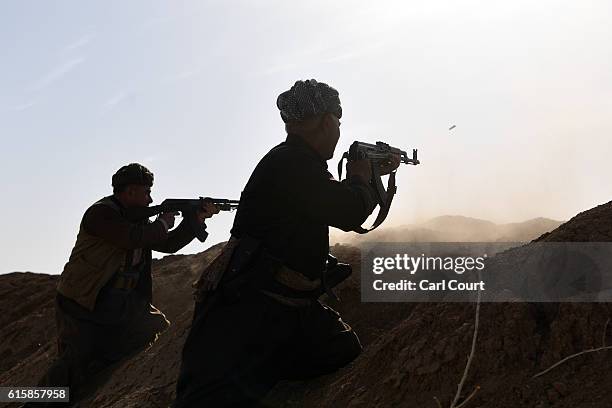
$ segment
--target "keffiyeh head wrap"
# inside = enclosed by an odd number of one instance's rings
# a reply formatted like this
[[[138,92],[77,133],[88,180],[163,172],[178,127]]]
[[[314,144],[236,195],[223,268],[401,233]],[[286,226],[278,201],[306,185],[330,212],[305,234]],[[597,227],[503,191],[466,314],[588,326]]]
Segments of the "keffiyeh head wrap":
[[[277,104],[282,118],[285,123],[304,120],[323,113],[334,113],[339,119],[342,115],[342,110],[337,90],[324,83],[311,79],[304,81],[298,81],[292,86],[290,90],[284,92],[277,97]]]

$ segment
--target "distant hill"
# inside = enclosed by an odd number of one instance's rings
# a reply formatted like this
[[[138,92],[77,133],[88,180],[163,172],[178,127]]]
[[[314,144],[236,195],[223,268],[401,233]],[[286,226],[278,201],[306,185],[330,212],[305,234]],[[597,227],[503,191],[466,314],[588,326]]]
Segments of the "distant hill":
[[[543,234],[551,231],[558,227],[563,222],[541,217],[517,223],[497,224],[486,220],[456,215],[444,215],[429,220],[420,224],[410,224],[397,227],[381,228],[365,235],[357,235],[353,233],[345,233],[334,230],[331,238],[332,242],[346,243],[357,245],[362,242],[489,242],[528,242],[537,238]]]

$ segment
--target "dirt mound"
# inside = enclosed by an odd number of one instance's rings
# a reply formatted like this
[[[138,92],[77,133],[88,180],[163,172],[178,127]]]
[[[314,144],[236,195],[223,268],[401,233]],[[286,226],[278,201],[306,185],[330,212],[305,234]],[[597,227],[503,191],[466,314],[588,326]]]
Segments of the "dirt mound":
[[[555,242],[608,242],[612,241],[612,201],[605,204],[600,205],[594,208],[580,213],[554,230],[539,237],[536,241]]]
[[[335,256],[354,265],[354,275],[337,290],[343,302],[333,304],[356,329],[364,345],[364,353],[350,366],[334,374],[308,382],[281,383],[266,400],[270,406],[304,407],[438,407],[435,398],[446,408],[454,397],[470,352],[475,320],[475,305],[446,303],[360,303],[360,254],[357,248],[337,245],[332,248]],[[611,307],[606,303],[560,304],[501,303],[492,304],[483,303],[480,308],[478,337],[471,367],[467,376],[460,401],[478,387],[478,392],[464,407],[611,407],[609,391],[612,387],[612,353],[608,351],[588,353],[569,360],[539,377],[534,376],[567,356],[612,342]],[[83,402],[82,407],[167,407],[172,401],[182,345],[190,325],[193,305],[190,285],[203,265],[210,261],[219,250],[217,246],[197,255],[167,257],[154,263],[154,303],[164,311],[173,324],[150,348],[126,360],[95,380],[96,390]],[[0,299],[2,330],[0,348],[0,386],[34,384],[54,354],[53,294],[56,277],[30,274],[12,274],[0,276]],[[549,241],[612,241],[612,202],[582,213],[539,239]]]
[[[52,340],[55,336],[54,303],[55,286],[58,276],[54,276],[30,273],[13,273],[0,276],[0,325],[2,329],[0,333],[0,373],[0,383],[5,383],[5,373],[12,369],[20,370],[22,366],[29,366],[32,360],[42,356],[47,357],[49,351],[52,347]]]

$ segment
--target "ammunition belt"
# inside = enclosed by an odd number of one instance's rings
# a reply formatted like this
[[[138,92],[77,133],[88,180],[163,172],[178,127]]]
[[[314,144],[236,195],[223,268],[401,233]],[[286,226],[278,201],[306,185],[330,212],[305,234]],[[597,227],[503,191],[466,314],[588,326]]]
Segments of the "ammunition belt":
[[[300,273],[283,265],[281,265],[274,274],[274,279],[279,283],[293,290],[304,292],[311,292],[317,290],[321,287],[321,280],[319,279],[312,280]]]
[[[263,285],[259,289],[261,293],[276,300],[281,303],[289,306],[298,307],[308,306],[320,296],[321,292],[321,279],[310,279],[301,273],[281,264],[271,268],[270,273],[270,279]]]
[[[314,300],[310,298],[296,298],[284,296],[264,290],[260,290],[263,294],[274,299],[280,303],[288,306],[297,307],[303,307],[310,306]]]

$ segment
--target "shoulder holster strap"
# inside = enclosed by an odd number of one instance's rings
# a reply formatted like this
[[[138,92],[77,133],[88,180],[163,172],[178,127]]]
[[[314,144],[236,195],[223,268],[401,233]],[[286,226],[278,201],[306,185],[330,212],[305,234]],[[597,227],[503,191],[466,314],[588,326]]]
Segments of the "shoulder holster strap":
[[[353,230],[358,233],[364,234],[375,229],[384,222],[388,214],[394,197],[397,191],[396,180],[396,171],[392,171],[389,175],[387,190],[385,190],[380,173],[374,164],[375,163],[371,163],[371,171],[372,177],[370,183],[374,185],[376,190],[379,209],[376,219],[371,227],[367,229],[360,226]],[[342,157],[338,165],[339,181],[342,177],[342,165],[344,160],[348,158],[348,153],[345,153]]]

